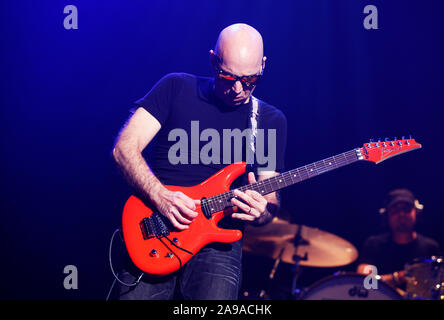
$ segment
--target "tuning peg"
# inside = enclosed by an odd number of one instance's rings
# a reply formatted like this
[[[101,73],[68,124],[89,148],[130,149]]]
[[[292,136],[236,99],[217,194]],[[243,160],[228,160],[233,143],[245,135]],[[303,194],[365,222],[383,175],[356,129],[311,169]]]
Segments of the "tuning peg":
[[[401,140],[405,140],[405,136],[402,136]]]
[[[381,138],[378,138],[378,140],[375,144],[375,147],[378,147],[376,148],[380,147]]]
[[[395,141],[398,140],[397,137],[394,137],[393,141],[394,139]]]

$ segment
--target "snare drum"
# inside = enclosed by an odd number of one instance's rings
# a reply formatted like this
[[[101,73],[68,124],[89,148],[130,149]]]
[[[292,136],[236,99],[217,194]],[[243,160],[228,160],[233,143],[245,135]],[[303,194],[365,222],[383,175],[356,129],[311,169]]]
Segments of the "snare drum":
[[[405,276],[407,283],[406,288],[408,299],[421,299],[444,300],[444,261],[443,257],[438,257],[434,256],[426,259],[417,259],[412,262],[405,265]]]
[[[377,281],[377,289],[366,289],[364,286],[364,281],[367,276],[355,273],[341,273],[335,275],[329,276],[317,282],[308,288],[302,299],[305,300],[403,300],[402,296],[394,289],[381,280]]]

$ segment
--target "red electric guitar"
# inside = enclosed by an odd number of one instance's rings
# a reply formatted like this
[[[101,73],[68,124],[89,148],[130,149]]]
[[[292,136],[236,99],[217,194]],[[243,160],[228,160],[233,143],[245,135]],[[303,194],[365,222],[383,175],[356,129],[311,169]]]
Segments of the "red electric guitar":
[[[177,271],[186,263],[204,246],[212,242],[231,243],[243,238],[240,230],[218,228],[217,224],[224,216],[229,215],[235,211],[230,200],[234,196],[230,188],[231,183],[246,171],[246,163],[242,162],[229,165],[198,185],[191,187],[167,186],[169,190],[182,192],[193,199],[201,199],[201,205],[196,208],[198,215],[185,231],[180,231],[174,228],[165,217],[148,206],[135,196],[131,196],[126,203],[123,212],[122,224],[124,240],[130,257],[135,265],[144,272],[153,275],[166,275]],[[362,160],[378,163],[399,154],[421,148],[420,144],[413,139],[406,139],[365,143],[362,147],[277,175],[273,177],[240,187],[239,190],[244,191],[248,189],[256,191],[264,195],[278,190],[337,168]]]

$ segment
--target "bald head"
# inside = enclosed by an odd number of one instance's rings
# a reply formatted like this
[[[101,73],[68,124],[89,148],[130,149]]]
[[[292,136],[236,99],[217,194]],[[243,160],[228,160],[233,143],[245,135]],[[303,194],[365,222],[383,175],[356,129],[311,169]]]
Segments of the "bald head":
[[[215,48],[215,53],[222,61],[222,65],[224,69],[234,74],[240,75],[249,75],[256,74],[260,68],[264,59],[263,58],[263,42],[262,37],[258,31],[249,25],[240,23],[231,25],[222,30],[218,38]]]
[[[261,75],[265,66],[266,59],[263,55],[263,42],[262,37],[258,31],[252,27],[246,24],[234,24],[223,29],[219,35],[214,51],[210,49],[210,59],[215,72],[214,91],[216,96],[227,105],[236,106],[248,103],[256,85],[245,87],[240,80],[228,80],[219,76],[221,71],[240,77],[245,76],[250,76]]]

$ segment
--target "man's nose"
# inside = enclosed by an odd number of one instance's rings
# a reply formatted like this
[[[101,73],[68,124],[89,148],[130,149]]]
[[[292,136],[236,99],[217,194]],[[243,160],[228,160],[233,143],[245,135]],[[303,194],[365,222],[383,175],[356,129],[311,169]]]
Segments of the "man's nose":
[[[232,88],[235,93],[238,94],[242,92],[243,88],[241,81],[238,80],[237,82],[236,80]]]
[[[399,216],[404,216],[409,215],[409,212],[405,210],[400,210],[396,212],[396,215]]]

